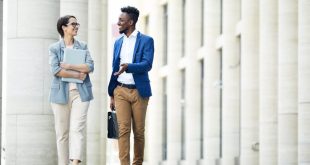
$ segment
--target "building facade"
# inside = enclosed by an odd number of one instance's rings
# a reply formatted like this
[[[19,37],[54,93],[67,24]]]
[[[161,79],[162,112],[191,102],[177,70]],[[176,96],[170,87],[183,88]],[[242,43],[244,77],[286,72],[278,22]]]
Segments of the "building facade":
[[[75,15],[81,26],[76,39],[86,41],[96,66],[95,72],[91,76],[95,100],[91,101],[85,134],[85,148],[83,165],[119,164],[117,141],[106,139],[106,111],[109,106],[107,87],[111,66],[114,41],[118,37],[116,23],[118,16],[113,14],[122,6],[131,5],[135,6],[141,11],[137,27],[139,31],[154,38],[155,52],[153,67],[150,73],[150,77],[153,95],[150,100],[147,115],[145,165],[303,165],[310,164],[310,35],[310,0],[152,0],[51,0],[47,1],[27,0],[7,0],[0,3],[3,7],[3,35],[2,68],[0,105],[2,102],[1,157],[1,165],[14,165],[18,164],[33,165],[57,165],[57,155],[53,113],[47,98],[52,77],[48,64],[48,46],[52,43],[59,41],[59,36],[56,30],[56,22],[59,17],[66,14]]]
[[[310,16],[310,3],[306,0],[216,0],[139,0],[141,15],[139,19],[138,29],[154,38],[155,46],[155,52],[153,68],[150,73],[151,84],[153,93],[148,108],[147,157],[146,164],[151,165],[248,165],[259,165],[310,164],[310,128],[309,124],[310,112],[310,64]]]

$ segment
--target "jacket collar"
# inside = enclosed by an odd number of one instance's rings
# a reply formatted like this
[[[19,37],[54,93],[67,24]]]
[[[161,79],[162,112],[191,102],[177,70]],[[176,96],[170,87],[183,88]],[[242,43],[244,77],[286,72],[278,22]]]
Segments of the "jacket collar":
[[[129,37],[127,37],[124,32],[122,35],[124,38],[127,38],[132,37],[130,36],[136,37],[138,37],[136,36],[140,33],[139,32],[136,28]]]
[[[138,30],[137,35],[137,37],[134,50],[133,55],[132,63],[133,61],[134,63],[136,53],[140,43],[141,34]],[[119,40],[119,42],[116,54],[116,59],[118,59],[120,55],[120,52],[121,50],[124,37],[123,35]]]
[[[137,37],[135,45],[133,57],[132,62],[134,63],[136,53],[140,43],[141,34],[139,31],[137,34]]]
[[[73,38],[74,45],[74,49],[79,49],[80,47],[80,45],[78,41]],[[64,52],[64,50],[66,47],[65,43],[63,38],[61,38],[60,43],[61,48]]]

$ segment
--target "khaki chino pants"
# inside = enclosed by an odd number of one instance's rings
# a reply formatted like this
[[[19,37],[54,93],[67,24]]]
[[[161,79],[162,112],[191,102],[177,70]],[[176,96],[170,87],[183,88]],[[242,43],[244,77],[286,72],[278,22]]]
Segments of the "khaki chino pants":
[[[117,86],[114,91],[114,96],[116,113],[118,122],[119,130],[119,137],[118,141],[119,145],[119,158],[122,165],[130,165],[130,144],[131,122],[132,126],[134,135],[134,154],[133,165],[142,165],[143,161],[145,140],[144,131],[145,133],[145,120],[147,107],[149,98],[142,98],[139,93],[137,89],[129,89],[121,86]]]
[[[87,113],[89,106],[90,102],[88,101],[82,102],[79,94],[78,90],[70,90],[69,95],[68,104],[63,104],[51,103],[55,119],[55,125],[57,145],[58,159],[59,165],[69,164],[69,157],[71,160],[76,159],[82,161],[83,157],[83,132],[85,124]],[[69,147],[69,131],[70,133],[70,150]]]

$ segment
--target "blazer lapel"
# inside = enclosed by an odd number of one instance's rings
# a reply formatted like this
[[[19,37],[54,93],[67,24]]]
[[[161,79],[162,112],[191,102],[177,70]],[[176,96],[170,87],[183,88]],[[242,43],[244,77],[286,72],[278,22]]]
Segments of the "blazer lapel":
[[[60,55],[59,60],[60,61],[62,62],[64,58],[64,53],[65,47],[66,49],[65,43],[63,39],[61,39],[60,42],[61,51]],[[76,43],[76,41],[73,37],[74,43],[73,49],[80,49],[80,45],[79,45],[77,41]]]
[[[141,35],[140,32],[138,32],[136,41],[133,55],[132,63],[134,63],[136,53],[139,46],[140,40]]]
[[[77,43],[75,39],[72,40],[74,40],[74,44],[73,49],[81,49],[81,47],[78,42]]]
[[[64,58],[64,51],[66,47],[63,39],[60,40],[60,45],[61,51],[60,52],[59,61],[62,62]]]
[[[116,52],[115,61],[116,63],[118,58],[119,60],[120,52],[120,51],[122,47],[123,39],[125,37],[121,37],[119,41],[119,45],[118,43]]]
[[[64,51],[65,47],[66,47],[63,39],[61,39],[60,42],[60,46],[63,51]]]

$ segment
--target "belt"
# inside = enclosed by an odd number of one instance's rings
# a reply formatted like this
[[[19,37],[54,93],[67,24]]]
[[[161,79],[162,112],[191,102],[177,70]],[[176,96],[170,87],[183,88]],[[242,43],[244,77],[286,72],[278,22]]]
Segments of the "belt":
[[[117,82],[117,85],[128,88],[129,89],[136,89],[136,86],[135,85],[125,84]]]

